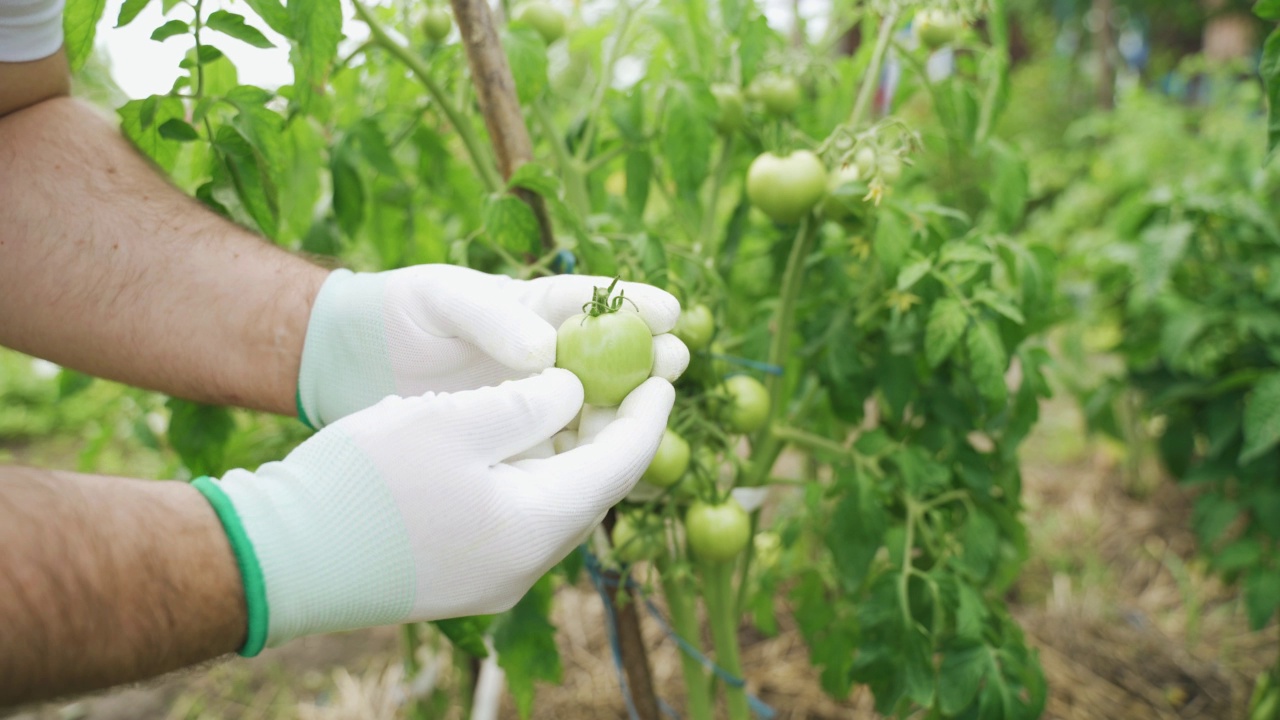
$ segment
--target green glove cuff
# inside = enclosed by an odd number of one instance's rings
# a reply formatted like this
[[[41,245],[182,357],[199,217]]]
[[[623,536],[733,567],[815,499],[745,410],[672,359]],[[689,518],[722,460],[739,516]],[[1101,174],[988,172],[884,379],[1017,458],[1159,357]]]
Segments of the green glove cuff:
[[[244,657],[253,657],[261,652],[266,643],[269,623],[269,611],[263,574],[256,552],[246,533],[239,517],[231,501],[218,485],[209,477],[198,477],[191,484],[208,500],[218,517],[226,533],[239,568],[245,593],[248,623],[245,643],[237,653]]]

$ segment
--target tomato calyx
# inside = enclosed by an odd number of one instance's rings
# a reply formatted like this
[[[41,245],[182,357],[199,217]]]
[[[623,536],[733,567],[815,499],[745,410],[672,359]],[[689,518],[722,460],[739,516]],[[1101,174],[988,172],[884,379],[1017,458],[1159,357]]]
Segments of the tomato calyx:
[[[593,289],[593,298],[582,306],[582,313],[587,317],[598,317],[602,315],[618,312],[622,309],[624,302],[630,302],[634,308],[636,303],[625,297],[625,290],[619,290],[617,296],[612,294],[620,279],[616,276],[607,288],[597,287]]]

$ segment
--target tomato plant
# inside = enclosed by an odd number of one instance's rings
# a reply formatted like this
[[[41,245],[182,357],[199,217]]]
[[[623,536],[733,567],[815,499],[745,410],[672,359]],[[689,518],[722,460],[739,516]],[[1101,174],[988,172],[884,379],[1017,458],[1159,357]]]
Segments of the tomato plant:
[[[647,282],[694,299],[677,329],[694,351],[669,426],[688,445],[688,466],[673,483],[619,511],[664,540],[650,557],[682,648],[705,649],[698,602],[707,607],[716,664],[739,678],[737,618],[767,625],[783,592],[826,692],[847,701],[854,685],[868,685],[882,714],[1032,718],[1044,707],[1043,675],[1002,599],[1025,553],[1017,453],[1046,394],[1044,332],[1052,325],[1058,256],[1051,247],[1022,237],[1030,191],[1025,160],[1000,132],[1008,94],[1009,35],[1003,3],[967,1],[835,4],[824,21],[796,34],[775,29],[757,5],[737,0],[581,3],[569,18],[543,2],[514,2],[511,24],[490,17],[492,35],[467,30],[474,13],[454,12],[460,43],[407,43],[428,33],[420,6],[353,2],[350,20],[337,0],[254,0],[243,27],[268,26],[288,45],[294,82],[270,90],[245,84],[219,44],[259,40],[236,23],[206,23],[209,8],[198,0],[167,5],[170,40],[196,47],[170,91],[120,106],[122,131],[203,204],[281,244],[368,271],[438,261],[526,278],[557,272],[580,272]],[[653,343],[645,323],[604,296],[558,330],[557,361],[578,375],[592,404],[614,405],[649,374]],[[574,578],[570,560],[513,611],[492,620],[435,626],[465,652],[492,641],[523,715],[531,711],[536,680],[559,679],[548,609],[557,578]],[[938,76],[898,43],[912,13],[935,5],[977,21],[951,73]],[[741,684],[713,683],[707,667],[687,653],[680,658],[689,718],[708,720],[722,707],[735,720],[750,714]],[[184,439],[188,465],[217,465],[211,426],[237,438],[216,410],[195,408],[176,416],[169,436]],[[756,533],[778,532],[773,586],[751,582]],[[787,500],[765,513],[738,500],[775,482]],[[773,476],[784,452],[816,471],[795,479]],[[732,515],[730,543],[710,544],[707,519]],[[68,15],[83,25],[102,5],[72,0]],[[855,28],[863,41],[847,55],[834,51]]]
[[[934,50],[953,42],[964,28],[964,20],[958,13],[942,9],[925,9],[916,14],[913,25],[916,36],[925,47]]]

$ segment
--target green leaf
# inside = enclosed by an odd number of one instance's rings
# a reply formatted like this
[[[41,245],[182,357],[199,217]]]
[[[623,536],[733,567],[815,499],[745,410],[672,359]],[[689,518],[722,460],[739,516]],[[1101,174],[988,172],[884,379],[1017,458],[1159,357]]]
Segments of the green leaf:
[[[692,198],[708,175],[711,150],[715,140],[714,121],[718,111],[716,103],[708,88],[699,81],[685,81],[668,88],[663,123],[664,132],[661,141],[662,157],[669,170],[681,197]]]
[[[158,132],[160,136],[166,139],[182,142],[188,142],[198,139],[199,135],[195,128],[184,120],[179,118],[171,118],[158,127]]]
[[[278,224],[278,203],[276,186],[269,173],[269,169],[254,146],[238,128],[231,125],[222,125],[216,132],[213,148],[224,164],[239,198],[249,215],[266,236],[275,239]]]
[[[825,538],[842,586],[849,592],[855,592],[864,582],[876,554],[883,545],[883,536],[888,524],[888,514],[877,496],[873,484],[852,468],[841,468],[842,478],[838,481],[844,495],[833,511],[829,528]]]
[[[557,176],[545,166],[535,162],[527,162],[514,171],[506,186],[510,189],[519,187],[530,190],[544,197],[556,197],[560,189],[560,182]]]
[[[223,10],[218,10],[210,14],[206,20],[207,27],[240,40],[252,46],[260,48],[267,48],[276,47],[259,30],[247,24],[243,16]]]
[[[174,36],[187,34],[191,32],[190,26],[186,22],[179,20],[170,20],[154,30],[150,37],[154,41],[163,41]]]
[[[980,593],[967,583],[960,583],[958,597],[959,601],[956,611],[956,633],[958,637],[970,640],[977,640],[981,639],[988,612]]]
[[[130,101],[119,108],[118,113],[121,119],[121,129],[124,135],[142,152],[167,172],[172,171],[180,147],[178,143],[161,135],[158,128],[173,119],[181,119],[184,115],[183,103],[177,98],[166,96],[155,95],[144,99]]]
[[[520,253],[536,252],[540,238],[538,222],[533,212],[528,205],[514,195],[501,194],[488,197],[483,210],[483,216],[486,233],[493,242],[511,252]]]
[[[548,83],[547,45],[537,31],[530,27],[522,26],[507,26],[501,33],[501,41],[508,58],[518,99],[523,103],[529,103],[542,94]]]
[[[120,9],[115,27],[120,28],[125,27],[135,19],[141,11],[147,7],[151,0],[125,0]]]
[[[639,258],[646,282],[665,288],[667,284],[667,262],[666,251],[661,239],[651,234],[642,232],[632,236],[631,241],[633,250]]]
[[[949,651],[944,655],[940,666],[938,680],[938,693],[939,707],[946,716],[956,715],[967,707],[973,702],[988,667],[986,647],[980,645]]]
[[[1007,388],[1004,377],[1008,364],[1008,356],[1000,336],[993,323],[986,320],[981,320],[970,326],[966,334],[966,341],[971,367],[972,378],[980,394],[993,403],[1003,404],[1007,396]]]
[[[625,163],[626,197],[628,209],[634,217],[639,218],[643,217],[649,194],[653,167],[653,160],[649,152],[641,149],[628,153]]]
[[[975,299],[1019,326],[1025,324],[1025,319],[1021,311],[1006,299],[1002,298],[989,288],[982,288],[975,293]]]
[[[937,301],[931,309],[926,327],[925,340],[926,359],[930,367],[937,367],[949,356],[966,329],[968,316],[961,302],[952,298],[944,298]]]
[[[340,228],[349,237],[355,238],[363,222],[365,209],[365,190],[363,180],[351,156],[350,145],[341,142],[335,149],[330,159],[330,171],[333,183],[332,206]]]
[[[974,512],[969,516],[960,532],[960,543],[963,549],[959,560],[978,580],[983,580],[988,576],[999,553],[999,531],[994,521],[984,513]]]
[[[278,0],[245,0],[246,4],[275,32],[286,37],[293,38],[293,29],[290,24],[289,13]]]
[[[65,368],[60,368],[58,376],[58,400],[65,400],[87,389],[93,383],[94,377]]]
[[[97,24],[101,18],[105,8],[106,0],[67,0],[63,12],[63,46],[72,72],[78,71],[92,54]]]
[[[488,656],[488,650],[484,642],[485,634],[494,619],[492,615],[480,615],[433,621],[432,624],[457,648],[475,658],[484,658]]]
[[[501,619],[493,634],[494,647],[498,656],[498,663],[506,673],[507,680],[521,718],[527,719],[531,715],[536,681],[558,682],[563,671],[555,640],[555,628],[548,619],[554,590],[551,575],[544,575],[507,615]]]
[[[1250,628],[1255,631],[1259,631],[1266,626],[1280,605],[1280,572],[1265,565],[1261,565],[1254,568],[1244,580],[1244,597]]]
[[[1239,464],[1246,464],[1273,449],[1280,440],[1280,372],[1274,372],[1262,378],[1255,386],[1246,399],[1244,413],[1244,444],[1239,457]]]
[[[1273,155],[1280,146],[1280,28],[1272,32],[1266,41],[1262,53],[1259,70],[1264,82],[1269,109],[1268,128],[1268,149]]]
[[[902,268],[897,277],[896,282],[897,291],[904,292],[912,287],[927,274],[932,268],[932,261],[928,258],[919,258]]]
[[[1157,225],[1144,232],[1141,238],[1135,268],[1135,299],[1140,305],[1154,300],[1167,286],[1173,270],[1184,254],[1195,229],[1190,223],[1183,222],[1166,225]]]
[[[1219,572],[1223,573],[1238,572],[1258,565],[1262,555],[1262,547],[1256,540],[1249,538],[1242,538],[1226,546],[1212,558],[1212,565]]]
[[[223,460],[227,443],[236,425],[228,409],[183,400],[171,397],[166,403],[171,414],[168,429],[169,442],[193,476],[216,475],[224,472]]]
[[[283,34],[295,40],[290,56],[295,75],[294,86],[294,99],[306,112],[314,111],[318,101],[324,94],[329,72],[337,52],[338,44],[342,36],[342,11],[340,0],[291,0],[287,7],[291,32]]]

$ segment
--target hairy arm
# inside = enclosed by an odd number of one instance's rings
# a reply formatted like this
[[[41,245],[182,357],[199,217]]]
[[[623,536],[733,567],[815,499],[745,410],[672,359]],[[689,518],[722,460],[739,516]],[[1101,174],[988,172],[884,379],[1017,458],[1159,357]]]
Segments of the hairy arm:
[[[0,281],[0,344],[94,375],[201,401],[292,414],[301,353],[311,305],[327,271],[277,248],[210,211],[169,184],[107,121],[89,107],[64,95],[65,62],[60,54],[36,63],[0,64]]]
[[[0,708],[143,679],[234,651],[244,642],[246,611],[238,567],[218,518],[201,494],[186,483],[142,481],[0,466],[0,643]]]

